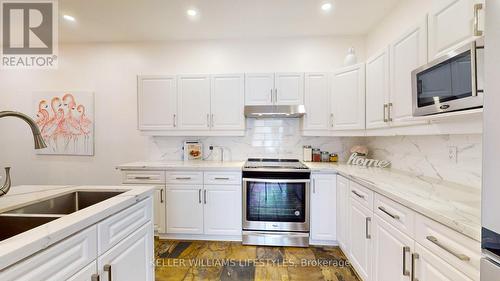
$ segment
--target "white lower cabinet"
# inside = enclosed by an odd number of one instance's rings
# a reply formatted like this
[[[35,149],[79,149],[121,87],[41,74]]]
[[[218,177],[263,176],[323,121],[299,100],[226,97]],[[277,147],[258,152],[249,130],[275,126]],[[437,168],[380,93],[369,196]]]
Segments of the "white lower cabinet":
[[[127,281],[143,280],[148,281],[154,280],[154,268],[153,263],[154,249],[152,237],[153,237],[153,227],[151,222],[144,225],[132,234],[101,256],[98,260],[99,277],[101,281],[110,281],[114,280]]]
[[[69,281],[90,281],[88,280],[95,281],[99,281],[97,273],[97,263],[95,260],[77,273],[68,279],[66,280]]]
[[[310,220],[311,224],[310,231],[312,241],[335,242],[336,240],[336,203],[336,174],[318,174],[316,175],[312,174],[312,186],[310,204],[311,216]]]
[[[167,185],[166,199],[167,227],[167,233],[194,234],[203,234],[203,204],[202,199],[203,185]]]
[[[242,229],[242,214],[241,185],[205,185],[204,192],[204,233],[212,235],[241,235]]]
[[[365,281],[371,280],[372,275],[371,273],[373,257],[371,230],[371,223],[373,215],[373,212],[364,207],[355,200],[351,198],[350,202],[351,206],[350,211],[350,226],[349,230],[350,238],[350,259],[352,264],[361,278]]]
[[[412,257],[414,260],[414,280],[425,281],[471,281],[474,279],[471,279],[454,267],[447,262],[420,245],[416,242],[415,252]]]
[[[339,175],[337,177],[337,240],[340,248],[347,254],[349,250],[349,202],[349,180],[346,178]]]

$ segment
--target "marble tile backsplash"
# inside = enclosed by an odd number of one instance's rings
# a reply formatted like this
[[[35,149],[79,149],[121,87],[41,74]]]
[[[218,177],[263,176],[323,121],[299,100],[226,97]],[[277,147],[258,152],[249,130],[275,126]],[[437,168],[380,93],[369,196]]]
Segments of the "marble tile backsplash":
[[[370,150],[370,157],[391,160],[393,168],[408,171],[420,176],[426,176],[480,188],[481,184],[482,162],[482,136],[478,134],[476,135],[452,135],[430,136],[408,136],[386,137],[370,137],[366,138],[366,144]],[[449,147],[457,147],[457,161],[449,159]]]
[[[208,147],[211,145],[224,147],[225,152],[225,160],[230,161],[243,161],[250,157],[281,158],[295,158],[302,159],[303,155],[302,151],[303,145],[309,145],[326,151],[338,153],[342,161],[348,156],[349,149],[354,145],[359,144],[363,144],[365,140],[362,138],[340,137],[307,137],[301,136],[300,127],[300,119],[247,119],[246,133],[244,137],[151,137],[150,146],[150,160],[181,160],[183,156],[182,147],[184,140],[189,139],[198,139],[202,141],[204,145],[204,155],[208,156]],[[220,150],[215,148],[210,158],[212,160],[220,160]]]

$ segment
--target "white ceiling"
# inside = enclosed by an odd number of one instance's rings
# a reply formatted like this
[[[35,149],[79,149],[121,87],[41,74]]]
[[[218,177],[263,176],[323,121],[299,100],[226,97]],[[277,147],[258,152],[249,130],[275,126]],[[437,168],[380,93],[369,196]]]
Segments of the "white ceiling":
[[[60,19],[60,41],[65,42],[99,42],[122,41],[149,41],[195,39],[278,37],[340,35],[356,35],[365,34],[387,14],[400,0],[330,0],[334,8],[327,14],[319,8],[326,0],[59,0],[60,17],[65,14],[76,17],[76,23]],[[185,11],[190,8],[199,10],[199,16],[196,20],[188,19]]]

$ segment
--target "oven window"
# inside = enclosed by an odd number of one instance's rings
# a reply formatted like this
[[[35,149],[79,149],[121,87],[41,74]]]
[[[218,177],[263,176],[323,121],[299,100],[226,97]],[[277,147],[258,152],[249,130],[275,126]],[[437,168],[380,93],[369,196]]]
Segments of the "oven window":
[[[274,183],[252,182],[247,182],[247,200],[246,204],[247,210],[247,220],[250,221],[288,222],[305,223],[306,197],[306,187],[305,183]]]
[[[417,99],[418,107],[422,107],[458,99],[471,96],[472,94],[471,71],[471,60],[470,51],[467,51],[449,60],[435,66],[427,70],[417,74]]]

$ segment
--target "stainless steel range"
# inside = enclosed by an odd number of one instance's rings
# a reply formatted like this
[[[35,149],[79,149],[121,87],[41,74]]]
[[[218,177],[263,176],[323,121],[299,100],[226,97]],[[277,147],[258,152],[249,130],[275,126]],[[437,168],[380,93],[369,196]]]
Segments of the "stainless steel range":
[[[243,244],[250,245],[286,246],[308,247],[309,243],[309,203],[310,169],[297,159],[258,159],[252,158],[247,161],[243,170]]]

